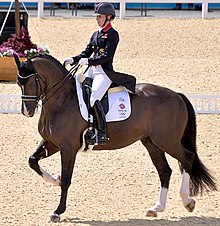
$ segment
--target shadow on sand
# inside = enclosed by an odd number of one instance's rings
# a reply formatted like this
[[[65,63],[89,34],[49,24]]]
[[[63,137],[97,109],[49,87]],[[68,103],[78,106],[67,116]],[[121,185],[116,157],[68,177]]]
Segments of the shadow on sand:
[[[214,226],[219,226],[220,224],[220,218],[204,217],[183,217],[185,218],[171,220],[161,219],[157,220],[157,219],[150,220],[146,219],[130,219],[126,221],[111,221],[107,222],[101,221],[92,221],[84,220],[76,218],[66,218],[60,221],[63,223],[68,223],[79,224],[83,225],[83,224],[87,225],[96,226],[145,226],[143,225],[152,226],[164,225],[175,226],[192,226],[194,225],[199,226],[203,225]]]

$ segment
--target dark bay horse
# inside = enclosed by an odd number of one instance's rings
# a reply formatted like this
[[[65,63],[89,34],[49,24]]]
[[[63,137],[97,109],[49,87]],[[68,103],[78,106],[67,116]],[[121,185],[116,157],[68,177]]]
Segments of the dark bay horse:
[[[132,112],[130,117],[123,121],[107,123],[107,131],[109,139],[106,146],[95,146],[94,150],[110,150],[122,148],[140,140],[147,149],[154,165],[158,172],[161,184],[160,194],[158,200],[154,206],[148,209],[147,216],[157,216],[157,212],[161,212],[165,210],[170,177],[172,171],[167,162],[165,155],[167,153],[178,160],[182,174],[182,180],[180,192],[184,207],[191,213],[195,206],[195,201],[189,196],[196,195],[204,190],[217,190],[215,181],[199,158],[196,148],[196,124],[195,113],[190,102],[183,94],[179,94],[169,89],[150,84],[142,83],[136,85],[136,93],[131,95]],[[61,63],[51,56],[47,55],[40,55],[23,63],[15,56],[15,60],[18,68],[18,83],[22,91],[22,113],[29,117],[33,116],[39,100],[42,100],[42,107],[38,129],[43,139],[35,151],[29,158],[29,166],[47,181],[61,186],[61,195],[59,204],[57,208],[50,217],[53,222],[60,221],[60,214],[64,213],[66,209],[67,192],[70,185],[75,161],[77,153],[82,144],[82,133],[87,127],[87,123],[81,116],[78,103],[75,80]],[[61,177],[54,178],[39,166],[38,161],[60,151],[61,159]]]

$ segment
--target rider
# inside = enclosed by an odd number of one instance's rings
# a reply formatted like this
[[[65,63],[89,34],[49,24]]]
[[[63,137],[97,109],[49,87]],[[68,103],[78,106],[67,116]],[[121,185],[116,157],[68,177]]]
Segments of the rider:
[[[111,3],[100,3],[96,5],[94,14],[96,17],[97,23],[99,27],[99,30],[94,32],[85,50],[78,55],[64,60],[64,65],[66,66],[69,64],[89,65],[89,68],[84,75],[93,79],[92,90],[90,101],[90,104],[94,111],[95,117],[97,121],[97,126],[98,132],[97,136],[98,144],[103,145],[107,143],[105,114],[102,105],[100,101],[112,83],[113,82],[119,85],[124,85],[125,87],[135,93],[135,79],[133,76],[127,75],[120,73],[114,72],[112,62],[113,64],[113,59],[119,40],[119,35],[117,31],[112,27],[111,23],[114,19],[116,15],[114,7]],[[96,143],[96,137],[93,136],[85,142],[92,144]]]

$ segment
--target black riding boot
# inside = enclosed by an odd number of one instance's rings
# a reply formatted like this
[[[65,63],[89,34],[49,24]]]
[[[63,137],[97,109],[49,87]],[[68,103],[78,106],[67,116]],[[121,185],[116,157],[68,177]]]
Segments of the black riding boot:
[[[86,138],[86,142],[89,144],[94,144],[105,145],[107,141],[106,132],[106,120],[104,110],[100,101],[97,100],[94,105],[93,108],[94,114],[97,124],[97,128],[98,132],[96,137],[94,133],[93,136],[87,137]]]

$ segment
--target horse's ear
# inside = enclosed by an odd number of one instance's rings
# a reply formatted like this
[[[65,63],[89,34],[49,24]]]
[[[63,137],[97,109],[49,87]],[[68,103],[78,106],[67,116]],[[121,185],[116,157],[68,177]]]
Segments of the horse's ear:
[[[27,59],[27,63],[26,68],[27,69],[31,71],[34,70],[33,63],[31,59]]]
[[[13,54],[14,58],[15,61],[18,68],[19,70],[20,66],[20,62],[19,57],[15,54]]]

